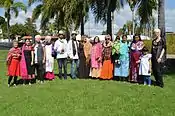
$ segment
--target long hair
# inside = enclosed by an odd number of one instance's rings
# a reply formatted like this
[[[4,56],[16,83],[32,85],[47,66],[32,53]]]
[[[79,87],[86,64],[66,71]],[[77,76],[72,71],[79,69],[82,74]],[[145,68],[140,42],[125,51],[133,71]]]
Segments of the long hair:
[[[136,34],[133,36],[133,40],[132,43],[136,43],[136,41],[135,37],[138,36],[139,38],[138,42],[139,41],[142,41],[140,35],[141,34]]]
[[[96,37],[98,40],[97,44],[98,43],[100,42],[100,39],[97,35],[94,39],[93,44],[95,44]]]

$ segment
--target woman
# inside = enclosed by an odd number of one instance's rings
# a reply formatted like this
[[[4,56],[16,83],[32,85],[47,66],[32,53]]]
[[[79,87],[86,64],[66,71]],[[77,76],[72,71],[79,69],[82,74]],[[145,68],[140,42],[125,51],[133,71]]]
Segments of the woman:
[[[112,55],[112,47],[111,36],[109,35],[105,37],[105,42],[103,44],[103,64],[100,78],[103,79],[112,79],[113,77],[113,70]]]
[[[83,35],[82,40],[79,45],[79,60],[80,58],[79,67],[79,77],[82,78],[87,78],[89,77],[90,69],[90,56],[91,48],[92,46],[90,42],[88,42],[86,37],[84,36]]]
[[[29,85],[31,85],[31,81],[34,77],[35,79],[35,70],[33,65],[34,63],[34,50],[29,39],[27,39],[26,38],[25,43],[22,48],[22,56],[20,64],[21,64],[21,71],[22,69],[21,74],[21,76],[23,80],[23,84],[26,84],[27,80],[29,81]]]
[[[166,60],[165,55],[165,51],[166,47],[165,43],[161,37],[160,34],[161,34],[161,30],[159,29],[155,29],[155,34],[156,36],[152,43],[152,66],[153,74],[155,78],[157,86],[159,86],[163,88],[164,86],[162,72],[162,68],[165,61]]]
[[[129,76],[129,48],[130,44],[127,40],[127,36],[125,35],[122,36],[122,41],[120,43],[120,47],[119,51],[116,52],[119,53],[119,59],[120,63],[115,63],[114,76],[116,77],[120,77],[121,81],[126,81],[128,76]]]
[[[93,78],[99,78],[101,73],[102,61],[102,46],[100,42],[100,40],[98,36],[97,35],[94,39],[94,45],[92,46],[91,55],[91,67],[90,76]]]
[[[55,78],[53,70],[54,68],[54,57],[52,56],[53,44],[51,42],[51,37],[50,36],[46,36],[45,40],[46,42],[45,48],[46,56],[46,66],[45,73],[46,71],[45,78],[49,80],[53,80]]]
[[[130,65],[130,81],[133,82],[138,82],[140,81],[139,76],[139,66],[140,58],[142,51],[142,50],[144,46],[144,44],[139,35],[136,34],[133,38],[133,40],[131,46],[131,52],[130,56],[131,54],[130,58],[131,56]]]
[[[11,82],[14,77],[14,80],[13,85],[16,86],[17,82],[17,77],[20,76],[20,64],[21,54],[21,50],[18,46],[18,42],[17,41],[13,41],[13,48],[10,49],[8,54],[6,62],[7,64],[8,73],[6,74],[9,76],[8,81],[8,87],[12,86],[11,85]]]
[[[41,42],[41,36],[40,35],[36,35],[35,38],[36,43],[34,48],[35,62],[35,66],[37,73],[37,78],[40,82],[42,85],[44,83],[44,79],[45,67],[44,68],[45,61],[45,57],[46,59],[45,54],[46,56],[45,51],[45,47]]]

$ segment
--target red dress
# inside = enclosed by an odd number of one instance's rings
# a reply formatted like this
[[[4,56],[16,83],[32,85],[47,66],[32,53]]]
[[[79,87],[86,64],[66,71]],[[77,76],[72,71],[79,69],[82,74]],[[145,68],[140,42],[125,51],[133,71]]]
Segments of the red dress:
[[[8,70],[7,75],[10,76],[20,76],[20,64],[21,52],[20,48],[11,48],[8,54],[7,58],[8,68],[7,67]]]

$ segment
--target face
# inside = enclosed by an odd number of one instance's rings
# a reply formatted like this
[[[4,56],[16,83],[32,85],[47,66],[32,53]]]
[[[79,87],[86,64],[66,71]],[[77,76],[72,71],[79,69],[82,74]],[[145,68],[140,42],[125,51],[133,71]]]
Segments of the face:
[[[37,38],[35,39],[38,44],[40,42],[40,38]]]
[[[125,41],[127,41],[127,37],[125,36],[123,36],[122,40]]]
[[[139,41],[139,36],[135,36],[135,41]]]
[[[17,48],[18,47],[18,43],[16,42],[14,42],[13,45],[14,48]]]
[[[60,34],[59,37],[60,39],[64,39],[64,35],[62,34]]]
[[[110,40],[110,38],[105,38],[105,42],[106,40],[107,44]]]
[[[160,36],[160,32],[155,32],[155,36],[158,37]]]
[[[30,40],[27,39],[26,41],[26,45],[28,45],[29,47],[30,43]]]
[[[97,36],[95,39],[95,43],[98,43],[99,42],[99,38]]]
[[[77,35],[76,34],[72,34],[72,39],[75,40]]]
[[[84,38],[84,42],[87,42],[87,38]]]

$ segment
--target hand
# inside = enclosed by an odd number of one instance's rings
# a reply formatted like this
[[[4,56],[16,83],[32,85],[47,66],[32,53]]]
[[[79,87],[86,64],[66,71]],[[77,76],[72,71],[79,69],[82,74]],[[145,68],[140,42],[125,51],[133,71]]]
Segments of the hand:
[[[45,64],[45,60],[43,60],[43,64]]]
[[[139,60],[135,62],[138,63],[136,64],[140,63],[140,60]]]
[[[160,63],[161,62],[161,58],[158,58],[157,62]]]

